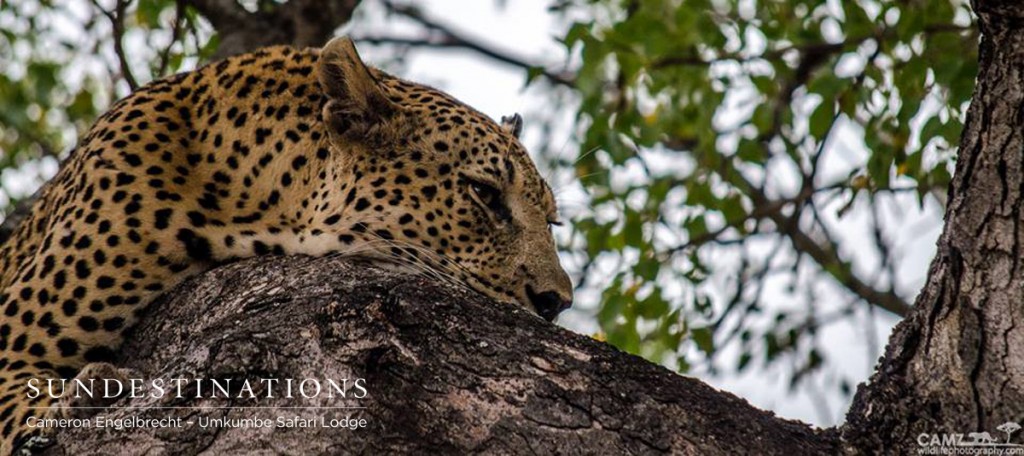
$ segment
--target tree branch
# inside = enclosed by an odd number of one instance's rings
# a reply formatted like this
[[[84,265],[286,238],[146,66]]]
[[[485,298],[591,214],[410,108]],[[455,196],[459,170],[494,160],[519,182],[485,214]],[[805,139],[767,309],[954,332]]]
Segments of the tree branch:
[[[248,12],[234,0],[185,0],[211,22],[221,38],[220,45],[213,57],[217,59],[254,50],[260,47],[285,44],[300,47],[321,46],[329,40],[337,29],[349,21],[360,0],[293,0],[274,6],[269,11]]]
[[[257,386],[260,378],[366,379],[366,399],[268,397],[257,387],[258,399],[194,399],[195,392],[183,398],[126,397],[101,413],[105,419],[182,417],[194,423],[180,428],[66,429],[49,454],[145,454],[157,448],[175,448],[179,453],[240,454],[264,453],[307,454],[355,453],[364,454],[743,454],[755,447],[760,455],[834,454],[836,449],[835,432],[823,431],[755,409],[742,400],[597,341],[544,322],[529,311],[427,280],[332,258],[280,257],[254,259],[221,267],[182,284],[153,306],[124,348],[118,365],[136,370],[143,379],[190,378],[248,380]],[[348,415],[368,421],[365,429],[276,428],[261,432],[251,428],[200,428],[199,418],[344,418]],[[361,408],[340,411],[313,407],[348,406]],[[225,409],[246,406],[262,409]]]
[[[290,0],[277,10],[267,14],[271,17],[271,21],[280,26],[295,28],[289,43],[298,47],[319,47],[324,45],[334,34],[337,29],[349,22],[361,0]]]
[[[737,62],[749,62],[759,60],[767,60],[772,61],[781,59],[787,54],[796,52],[804,56],[825,56],[837,53],[845,49],[853,48],[870,39],[881,39],[890,38],[895,35],[895,31],[888,29],[884,29],[871,34],[850,37],[838,43],[820,42],[809,42],[797,44],[790,44],[758,54],[729,53],[716,56],[707,60],[695,54],[670,56],[651,62],[651,68],[658,69],[674,66],[709,66],[715,63],[728,61]],[[975,32],[974,27],[949,24],[934,24],[923,27],[923,32],[927,34],[946,33]]]
[[[423,47],[435,47],[462,48],[470,50],[489,58],[509,65],[542,75],[551,82],[558,85],[569,87],[574,86],[574,76],[570,73],[550,71],[543,66],[529,62],[528,60],[494,48],[467,37],[457,32],[424,14],[418,7],[407,5],[400,5],[390,1],[383,1],[384,5],[390,12],[400,15],[418,23],[435,34],[421,39],[413,39],[383,36],[368,36],[358,37],[357,40],[377,44],[396,44]]]
[[[807,254],[830,275],[854,294],[868,303],[882,308],[899,316],[906,316],[912,307],[891,290],[881,291],[876,289],[860,279],[840,257],[833,247],[835,243],[831,241],[820,243],[802,229],[799,225],[800,210],[794,210],[794,216],[785,216],[784,209],[795,206],[800,206],[812,197],[813,192],[805,192],[793,198],[778,200],[769,199],[761,190],[740,176],[736,181],[753,201],[754,208],[743,219],[726,222],[723,227],[692,239],[684,244],[668,249],[664,253],[671,255],[715,240],[730,229],[737,227],[749,220],[769,219],[777,227],[778,233],[788,238],[797,252]]]
[[[154,76],[157,77],[162,77],[165,73],[169,64],[171,51],[173,47],[179,40],[181,35],[183,22],[185,21],[185,13],[186,5],[185,0],[175,0],[175,17],[172,24],[172,34],[170,42],[163,50],[160,55],[160,59],[157,71]]]
[[[103,15],[107,17],[112,26],[112,37],[114,49],[118,59],[122,76],[132,91],[138,89],[138,83],[134,76],[129,64],[126,53],[123,47],[123,40],[125,32],[124,23],[125,11],[132,0],[116,0],[115,11],[109,11],[105,9],[99,4],[98,0],[93,0],[93,4]]]
[[[252,14],[248,12],[235,0],[188,0],[186,1],[204,16],[218,32],[229,33],[231,29],[243,26],[252,19]]]
[[[829,274],[856,295],[867,302],[900,316],[906,316],[913,307],[891,291],[880,291],[862,281],[842,259],[834,248],[835,243],[830,241],[822,245],[799,227],[800,211],[795,211],[792,216],[788,216],[779,211],[767,212],[767,217],[775,224],[779,231],[789,239],[797,251],[807,254]],[[755,207],[772,204],[771,200],[759,189],[737,172],[732,172],[730,181],[740,186],[752,200]]]

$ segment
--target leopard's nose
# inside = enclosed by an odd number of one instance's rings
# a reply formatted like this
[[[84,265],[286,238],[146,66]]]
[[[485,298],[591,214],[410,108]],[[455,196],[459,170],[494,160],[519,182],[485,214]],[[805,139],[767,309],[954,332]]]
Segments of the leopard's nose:
[[[571,307],[572,303],[572,298],[563,298],[553,291],[544,291],[537,294],[532,287],[527,287],[527,293],[532,305],[540,316],[548,321],[552,321],[563,311]]]

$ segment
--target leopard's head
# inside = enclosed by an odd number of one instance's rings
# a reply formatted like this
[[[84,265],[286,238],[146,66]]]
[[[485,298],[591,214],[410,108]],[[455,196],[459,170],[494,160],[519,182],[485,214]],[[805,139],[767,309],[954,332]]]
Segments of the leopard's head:
[[[571,280],[561,266],[550,226],[559,223],[554,196],[517,137],[523,124],[518,115],[498,123],[439,90],[405,81],[364,65],[350,39],[338,37],[319,52],[318,79],[328,99],[322,114],[334,154],[338,157],[338,208],[346,225],[337,227],[355,246],[374,255],[455,280],[491,297],[527,306],[549,321],[572,304]]]

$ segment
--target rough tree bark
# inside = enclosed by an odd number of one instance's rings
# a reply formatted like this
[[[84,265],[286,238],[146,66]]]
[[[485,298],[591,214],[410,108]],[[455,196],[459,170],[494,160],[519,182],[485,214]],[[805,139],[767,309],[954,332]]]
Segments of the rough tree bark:
[[[366,379],[367,399],[263,399],[123,399],[101,414],[108,419],[180,417],[195,424],[181,428],[69,429],[58,436],[58,444],[46,454],[315,454],[470,453],[493,454],[743,454],[753,449],[764,454],[821,454],[835,452],[835,436],[754,408],[740,399],[586,337],[566,331],[512,305],[498,303],[460,289],[337,259],[285,257],[253,260],[224,266],[183,284],[154,306],[123,352],[118,364],[135,370],[143,379],[227,378],[259,385],[259,378]],[[315,428],[217,429],[199,427],[199,417],[236,418],[292,416],[342,418],[348,415],[368,420],[368,428],[353,430]],[[359,410],[287,409],[310,406],[362,406]],[[260,406],[268,409],[205,409],[228,406]],[[195,408],[153,409],[156,405]]]
[[[197,377],[365,377],[371,396],[358,403],[371,428],[356,431],[149,429],[102,432],[78,429],[63,433],[51,454],[114,453],[127,444],[137,451],[211,452],[374,453],[384,450],[463,452],[613,453],[768,454],[915,454],[919,434],[995,432],[1002,422],[1024,420],[1024,271],[1020,270],[1024,179],[1024,5],[1012,0],[973,0],[983,35],[977,89],[968,114],[946,214],[946,225],[925,285],[910,316],[898,326],[871,381],[860,387],[843,427],[821,431],[754,409],[741,400],[581,336],[568,333],[514,308],[428,282],[334,260],[295,258],[250,261],[221,267],[174,290],[148,317],[124,353],[123,363],[151,377],[173,375]],[[138,410],[155,403],[154,399],[121,400],[106,416],[166,416],[167,410]],[[184,416],[242,416],[238,410],[173,410]],[[174,405],[205,407],[243,404],[205,399]],[[259,404],[280,407],[310,404],[262,399]]]

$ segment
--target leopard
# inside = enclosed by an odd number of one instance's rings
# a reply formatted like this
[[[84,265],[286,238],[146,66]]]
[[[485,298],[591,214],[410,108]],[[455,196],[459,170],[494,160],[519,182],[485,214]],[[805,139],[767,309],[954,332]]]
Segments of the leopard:
[[[554,195],[520,140],[523,121],[518,114],[496,121],[441,90],[399,78],[364,62],[350,38],[337,36],[321,48],[266,47],[151,82],[113,104],[82,137],[42,192],[28,216],[0,249],[0,426],[4,455],[34,436],[26,421],[53,412],[57,402],[46,394],[26,395],[28,379],[68,379],[111,366],[128,330],[142,318],[150,303],[186,279],[228,261],[264,255],[350,255],[363,260],[452,280],[499,303],[525,308],[550,322],[572,305],[573,283],[561,264],[552,227],[560,223]]]

